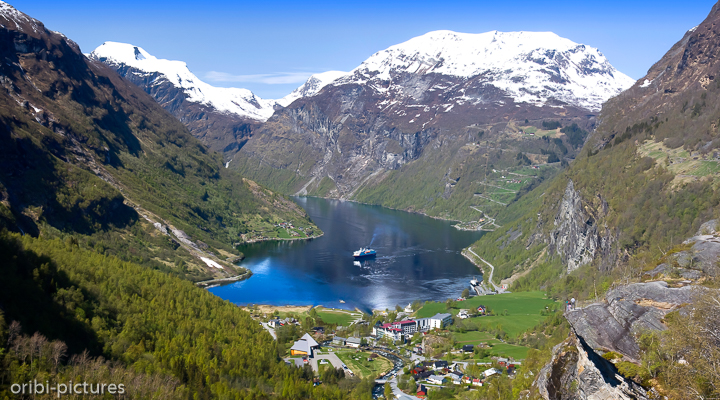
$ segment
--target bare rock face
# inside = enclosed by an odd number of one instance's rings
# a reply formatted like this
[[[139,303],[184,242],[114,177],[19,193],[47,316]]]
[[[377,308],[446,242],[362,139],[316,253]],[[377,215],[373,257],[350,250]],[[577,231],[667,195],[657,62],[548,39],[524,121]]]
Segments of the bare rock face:
[[[554,220],[554,228],[550,235],[549,240],[551,248],[562,257],[563,261],[567,266],[567,272],[571,272],[581,266],[591,262],[595,257],[597,252],[601,251],[606,256],[609,252],[614,238],[608,235],[601,235],[598,228],[598,217],[603,215],[607,211],[603,208],[597,212],[590,207],[585,205],[579,192],[575,190],[573,181],[569,180],[557,214]]]
[[[679,308],[691,302],[694,290],[692,286],[687,286],[679,288],[669,288],[666,282],[653,282],[632,284],[611,290],[607,293],[605,301],[566,313],[566,318],[576,333],[584,339],[591,348],[606,351],[613,351],[623,354],[632,360],[640,360],[640,349],[634,336],[645,330],[662,330],[666,329],[662,321],[666,314]]]
[[[688,251],[680,252],[676,254],[676,260],[681,267],[693,270],[699,270],[708,275],[717,276],[718,272],[717,260],[720,259],[720,233],[716,232],[716,228],[718,225],[718,220],[712,220],[703,224],[695,236],[685,241],[684,244],[693,244],[692,248]]]
[[[649,399],[648,393],[639,385],[619,375],[612,364],[595,353],[582,338],[571,332],[570,337],[553,349],[553,358],[540,372],[534,384],[543,398],[547,400],[583,399],[604,400],[635,399]]]

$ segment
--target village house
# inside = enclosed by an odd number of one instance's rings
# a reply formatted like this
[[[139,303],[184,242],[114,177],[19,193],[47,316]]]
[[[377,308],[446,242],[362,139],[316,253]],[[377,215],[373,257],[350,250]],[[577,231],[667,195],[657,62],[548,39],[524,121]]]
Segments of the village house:
[[[317,349],[320,345],[306,332],[299,340],[294,343],[290,350],[292,356],[299,355],[313,357],[313,351]]]
[[[432,371],[428,371],[426,370],[413,375],[413,379],[414,379],[417,381],[423,380],[433,375],[433,372]]]
[[[346,345],[350,347],[357,348],[359,348],[361,344],[361,338],[357,337],[349,337],[345,342]]]
[[[427,379],[428,382],[433,384],[442,385],[444,382],[445,384],[446,379],[444,376],[432,375],[430,375]]]
[[[345,345],[346,339],[342,337],[336,336],[334,336],[332,342],[334,343],[332,344],[344,346]]]
[[[420,398],[425,398],[427,395],[427,388],[422,384],[420,384],[415,395]]]
[[[453,371],[454,372],[450,372],[448,375],[449,378],[452,379],[453,383],[458,385],[461,384],[461,381],[463,377],[463,375],[462,373]]]
[[[462,347],[462,351],[465,352],[474,352],[474,346],[470,344],[468,345],[463,345]]]

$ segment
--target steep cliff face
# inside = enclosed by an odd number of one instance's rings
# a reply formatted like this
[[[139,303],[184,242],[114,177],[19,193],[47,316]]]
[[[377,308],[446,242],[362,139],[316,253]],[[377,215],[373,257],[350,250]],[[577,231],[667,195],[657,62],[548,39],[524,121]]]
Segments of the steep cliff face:
[[[639,385],[621,376],[613,365],[593,351],[582,338],[571,332],[568,339],[554,347],[552,360],[544,366],[534,384],[542,397],[547,400],[582,400],[586,399],[601,400],[638,400],[656,398]]]
[[[598,254],[602,254],[603,258],[607,263],[612,261],[608,259],[615,237],[610,234],[606,225],[601,232],[599,225],[607,212],[607,203],[598,195],[599,205],[598,209],[584,201],[581,195],[574,187],[573,181],[569,180],[553,223],[553,228],[549,235],[548,241],[551,249],[562,258],[563,264],[567,266],[567,272],[571,272],[581,266],[592,262]]]

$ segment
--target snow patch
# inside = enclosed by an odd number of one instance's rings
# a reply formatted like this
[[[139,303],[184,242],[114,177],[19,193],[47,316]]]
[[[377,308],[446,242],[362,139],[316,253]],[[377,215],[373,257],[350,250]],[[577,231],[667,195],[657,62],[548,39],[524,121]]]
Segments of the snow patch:
[[[189,70],[185,62],[172,60],[158,59],[140,47],[131,44],[112,42],[105,42],[89,54],[89,58],[95,59],[108,64],[125,65],[143,72],[148,75],[160,74],[154,83],[159,86],[165,78],[176,87],[180,88],[188,96],[187,101],[203,104],[214,108],[221,112],[231,113],[244,117],[262,121],[267,120],[274,112],[275,100],[265,100],[258,97],[249,90],[240,88],[221,88],[212,86],[202,81]]]
[[[645,79],[643,83],[639,86],[642,88],[645,88],[649,86],[652,82],[651,80]]]
[[[281,99],[277,100],[277,103],[284,107],[287,106],[299,98],[306,97],[310,97],[320,92],[321,89],[349,73],[341,71],[328,71],[321,73],[312,75],[305,83],[286,96]]]
[[[206,263],[209,267],[212,267],[220,269],[224,269],[220,264],[208,258],[204,257],[200,257],[202,261]]]

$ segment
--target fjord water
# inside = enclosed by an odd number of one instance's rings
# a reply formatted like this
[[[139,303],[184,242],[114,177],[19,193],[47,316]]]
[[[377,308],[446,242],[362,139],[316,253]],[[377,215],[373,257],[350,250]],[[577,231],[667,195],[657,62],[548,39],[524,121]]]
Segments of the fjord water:
[[[253,271],[253,276],[247,280],[209,289],[213,294],[237,304],[306,305],[323,305],[328,307],[365,310],[393,308],[397,305],[404,306],[415,300],[442,300],[459,297],[473,276],[481,277],[480,270],[460,254],[461,250],[480,238],[483,233],[460,231],[452,227],[452,222],[434,219],[421,215],[344,201],[302,197],[295,199],[308,213],[315,224],[323,230],[325,236],[307,241],[280,241],[253,243],[239,248],[246,256],[241,265]],[[352,253],[362,247],[371,247],[377,251],[376,257],[358,262],[354,260]]]

